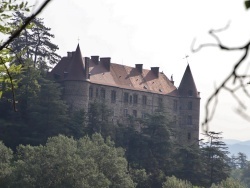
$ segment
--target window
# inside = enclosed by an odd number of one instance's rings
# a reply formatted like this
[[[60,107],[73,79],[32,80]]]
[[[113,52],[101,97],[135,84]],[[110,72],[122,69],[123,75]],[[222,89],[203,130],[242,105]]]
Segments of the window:
[[[129,95],[126,91],[124,94],[124,103],[128,103],[129,101]]]
[[[129,99],[130,104],[132,104],[132,96],[130,96]]]
[[[137,110],[133,110],[133,116],[136,117],[137,117]]]
[[[188,104],[188,110],[192,110],[192,101],[189,101]]]
[[[116,102],[116,91],[112,90],[111,93],[111,102],[114,103]]]
[[[173,108],[175,112],[176,110],[177,112],[177,100],[174,100]]]
[[[93,97],[93,88],[91,86],[89,89],[89,98],[92,99]]]
[[[158,100],[158,104],[161,105],[162,105],[162,100],[163,102],[162,98],[159,97]]]
[[[191,133],[189,132],[187,136],[189,141],[190,139],[191,141]]]
[[[192,125],[192,116],[190,114],[187,119],[187,123],[188,125]]]
[[[128,117],[128,109],[124,109],[124,117]]]
[[[102,88],[101,91],[101,98],[104,99],[105,99],[105,89]]]
[[[142,100],[143,105],[147,105],[147,96],[143,95]]]
[[[133,104],[137,104],[138,102],[138,96],[139,95],[135,94],[133,96]]]
[[[99,96],[99,91],[97,87],[96,89],[96,98],[100,97]]]
[[[188,91],[188,96],[191,96],[189,97],[193,96],[193,91],[191,90]]]

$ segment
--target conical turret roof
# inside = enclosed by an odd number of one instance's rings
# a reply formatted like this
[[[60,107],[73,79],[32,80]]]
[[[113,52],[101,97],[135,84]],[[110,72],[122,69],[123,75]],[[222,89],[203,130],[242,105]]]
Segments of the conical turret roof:
[[[180,84],[178,89],[179,93],[180,96],[184,96],[187,97],[185,96],[194,97],[199,97],[194,80],[192,74],[191,70],[189,65],[187,65],[186,69],[183,76]]]
[[[66,80],[78,80],[82,81],[85,80],[84,68],[84,64],[80,48],[79,43],[78,45],[69,66],[67,76],[65,79]]]

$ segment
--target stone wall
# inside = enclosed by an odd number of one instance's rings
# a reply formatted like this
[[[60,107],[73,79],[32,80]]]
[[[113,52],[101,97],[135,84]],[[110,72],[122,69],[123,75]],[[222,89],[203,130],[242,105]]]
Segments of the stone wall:
[[[191,144],[197,142],[199,138],[199,122],[200,102],[200,98],[190,97],[177,97],[165,95],[144,91],[135,90],[103,85],[91,83],[86,81],[64,81],[64,98],[69,105],[71,110],[78,110],[84,108],[86,111],[90,102],[99,101],[105,103],[109,109],[113,110],[113,115],[112,120],[115,122],[123,122],[127,120],[127,116],[131,115],[140,118],[144,118],[146,114],[153,114],[155,110],[162,106],[172,125],[175,127],[176,133],[174,137],[179,140],[183,143]]]

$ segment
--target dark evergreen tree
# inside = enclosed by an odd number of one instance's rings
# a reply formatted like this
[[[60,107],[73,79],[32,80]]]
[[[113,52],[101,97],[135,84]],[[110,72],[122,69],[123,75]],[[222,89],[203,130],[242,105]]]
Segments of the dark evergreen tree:
[[[48,70],[52,64],[53,65],[59,61],[60,57],[55,51],[58,50],[58,46],[52,43],[50,39],[55,37],[50,32],[51,29],[45,26],[42,18],[35,17],[31,22],[28,27],[26,27],[20,35],[14,39],[10,45],[13,53],[18,54],[19,58],[16,63],[22,63],[28,59],[32,59],[33,65],[41,70]],[[14,27],[18,27],[26,20],[26,16],[23,13],[17,12],[13,14],[12,22],[9,24]]]
[[[115,128],[111,118],[111,113],[112,111],[104,104],[106,103],[100,102],[94,101],[94,102],[90,104],[88,114],[87,132],[90,136],[91,135],[95,133],[99,133],[105,138],[109,136],[114,139]]]
[[[208,140],[203,146],[201,150],[203,159],[205,166],[206,169],[205,174],[209,183],[208,185],[210,186],[214,183],[216,184],[223,180],[224,180],[229,177],[230,173],[229,158],[227,155],[229,153],[225,143],[222,141],[221,132],[211,132],[213,131],[206,133]]]
[[[77,139],[78,139],[88,134],[87,126],[87,114],[84,109],[81,109],[81,110],[73,112],[69,118],[69,122],[67,128],[68,126],[68,135],[70,135]]]
[[[179,146],[176,148],[175,157],[176,162],[174,175],[180,179],[186,180],[190,182],[194,185],[199,186],[207,185],[209,182],[204,172],[208,169],[205,168],[204,161],[203,157],[202,157],[200,148],[196,145],[191,145],[189,146]]]

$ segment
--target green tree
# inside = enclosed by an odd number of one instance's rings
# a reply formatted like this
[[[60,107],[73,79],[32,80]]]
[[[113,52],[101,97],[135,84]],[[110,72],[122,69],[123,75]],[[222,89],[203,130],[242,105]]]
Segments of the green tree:
[[[99,133],[105,138],[109,136],[111,136],[113,139],[115,130],[114,124],[111,120],[111,110],[104,104],[106,103],[94,101],[93,103],[90,103],[90,106],[88,112],[88,113],[87,133],[90,135],[91,135],[95,133]]]
[[[69,131],[68,115],[67,106],[61,97],[61,88],[58,84],[43,77],[40,71],[35,68],[28,63],[25,63],[23,70],[17,77],[19,79],[18,86],[16,90],[16,99],[18,102],[16,105],[17,112],[13,112],[12,107],[8,101],[3,99],[9,92],[5,92],[1,101],[0,111],[5,113],[0,114],[0,119],[2,119],[2,123],[0,125],[1,132],[0,133],[0,137],[6,144],[8,146],[15,150],[16,146],[20,144],[25,144],[38,145],[42,143],[44,144],[48,137],[58,135],[59,133],[68,135]],[[11,138],[15,137],[15,139]]]
[[[195,185],[201,186],[206,185],[210,182],[209,181],[204,172],[208,171],[207,170],[206,168],[204,159],[202,155],[201,149],[195,145],[192,145],[188,146],[181,146],[177,147],[177,151],[175,154],[176,164],[176,168],[174,174],[177,178],[184,179],[190,182],[194,185]]]
[[[205,170],[205,175],[207,178],[210,186],[214,183],[218,183],[225,179],[229,177],[230,174],[229,157],[227,156],[228,152],[227,148],[224,142],[222,141],[221,132],[217,133],[218,132],[211,132],[213,131],[206,133],[207,139],[208,137],[208,142],[204,143],[204,145],[202,148],[202,155],[205,166],[206,172]]]
[[[84,109],[81,109],[81,110],[73,112],[69,118],[69,122],[67,127],[69,131],[69,133],[68,134],[72,136],[77,139],[78,139],[86,135],[87,135],[87,114]]]
[[[51,42],[51,38],[54,38],[54,35],[50,33],[51,29],[45,26],[42,18],[35,18],[30,22],[29,27],[24,28],[24,30],[9,44],[14,54],[19,54],[20,59],[24,61],[27,59],[32,59],[33,65],[41,70],[48,70],[52,64],[53,65],[59,61],[60,57],[55,51],[59,49],[58,46]],[[13,15],[11,25],[14,27],[18,27],[19,25],[24,23],[27,18],[22,12],[15,12]],[[21,63],[19,61],[15,63]]]
[[[173,144],[171,139],[172,131],[166,113],[161,109],[153,114],[142,120],[138,119],[130,118],[128,125],[121,125],[118,129],[118,136],[122,138],[122,143],[118,138],[118,143],[121,143],[126,150],[126,156],[128,160],[129,164],[129,168],[136,169],[145,169],[148,175],[148,187],[161,187],[166,175],[169,174],[171,175],[173,172],[175,161],[173,158]]]
[[[247,167],[243,169],[242,168],[242,172],[241,181],[247,185],[249,188],[250,186],[250,164],[248,161]]]
[[[4,145],[2,141],[0,141],[0,187],[2,187],[7,183],[7,179],[8,179],[12,172],[11,160],[12,160],[13,155],[12,150],[8,148]]]
[[[241,152],[239,152],[236,159],[237,161],[237,163],[240,169],[243,169],[247,168],[248,163],[246,154],[245,154]]]
[[[246,186],[237,180],[230,178],[225,179],[227,180],[223,180],[219,183],[215,185],[214,183],[211,187],[212,188],[247,188]]]
[[[43,10],[50,1],[51,0],[47,0],[43,2],[36,12],[27,18],[23,24],[18,25],[18,27],[13,27],[9,22],[12,16],[13,12],[19,11],[20,12],[27,12],[29,11],[29,7],[27,2],[25,2],[17,0],[7,1],[9,0],[2,0],[0,4],[0,34],[4,35],[6,40],[0,40],[0,83],[7,83],[9,82],[11,87],[10,88],[12,92],[12,97],[11,95],[13,109],[16,110],[15,92],[14,91],[15,80],[12,79],[12,76],[9,68],[9,64],[11,63],[18,57],[17,54],[12,53],[12,49],[9,46],[12,41],[16,38],[31,21],[33,19]],[[1,97],[3,92],[1,88],[0,91],[0,99]],[[12,70],[16,70],[15,66],[16,65],[12,66]]]
[[[162,188],[191,188],[193,187],[191,183],[190,182],[178,179],[176,177],[172,176],[171,177],[167,177],[165,182],[163,184]]]
[[[61,135],[56,137],[50,138],[45,146],[19,146],[16,157],[17,159],[14,164],[15,168],[12,174],[11,179],[10,187],[93,187],[97,188],[112,187],[110,188],[119,187],[123,187],[127,188],[135,186],[131,178],[126,169],[127,163],[122,149],[116,148],[114,147],[114,143],[109,140],[105,142],[100,134],[95,134],[91,137],[93,138],[85,137],[79,140],[75,140]]]

